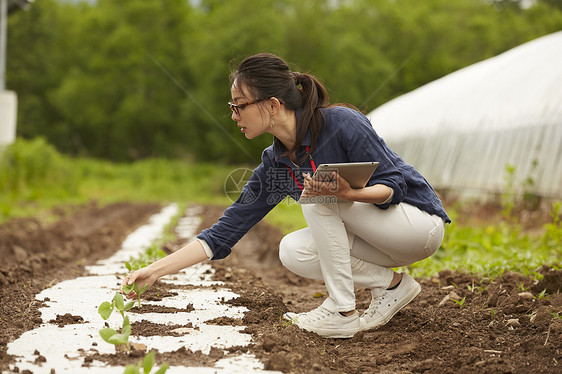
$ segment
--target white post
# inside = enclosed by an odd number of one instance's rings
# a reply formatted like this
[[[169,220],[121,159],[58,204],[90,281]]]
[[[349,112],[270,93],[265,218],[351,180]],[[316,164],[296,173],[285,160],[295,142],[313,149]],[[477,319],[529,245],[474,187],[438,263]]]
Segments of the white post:
[[[16,137],[17,107],[17,97],[15,92],[5,90],[6,55],[7,39],[8,0],[0,0],[0,152],[8,145],[14,142]]]
[[[7,41],[7,36],[8,4],[8,0],[0,0],[0,92],[5,90],[6,59]]]

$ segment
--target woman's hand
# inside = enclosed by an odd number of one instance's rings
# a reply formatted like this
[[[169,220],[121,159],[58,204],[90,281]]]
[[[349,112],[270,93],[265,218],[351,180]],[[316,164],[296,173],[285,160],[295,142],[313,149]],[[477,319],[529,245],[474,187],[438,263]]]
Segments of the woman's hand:
[[[124,295],[123,284],[132,285],[135,281],[140,289],[146,285],[150,286],[159,278],[166,275],[176,273],[180,270],[208,259],[208,257],[202,245],[198,240],[194,240],[175,252],[155,262],[144,268],[140,269],[125,277],[121,287],[121,291]],[[137,297],[132,290],[130,293],[126,294],[127,298],[135,299]]]
[[[348,182],[343,178],[336,171],[332,171],[330,175],[324,174],[318,178],[313,178],[307,173],[303,174],[304,178],[304,187],[303,196],[307,197],[312,196],[334,196],[339,199],[348,200],[347,196],[348,196],[352,189]]]
[[[372,186],[356,189],[351,188],[350,184],[335,171],[331,171],[331,178],[327,178],[325,174],[317,178],[311,178],[308,173],[303,174],[304,178],[304,189],[302,196],[306,197],[315,196],[334,196],[339,200],[354,201],[368,203],[381,204],[391,197],[393,192],[391,188],[382,184],[376,184]]]
[[[127,294],[124,293],[123,288],[124,285],[132,285],[136,281],[140,290],[145,285],[151,286],[158,278],[155,273],[151,269],[149,265],[148,267],[142,268],[126,276],[123,281],[121,287],[121,291],[127,298],[132,299],[136,299],[137,297],[134,290]]]

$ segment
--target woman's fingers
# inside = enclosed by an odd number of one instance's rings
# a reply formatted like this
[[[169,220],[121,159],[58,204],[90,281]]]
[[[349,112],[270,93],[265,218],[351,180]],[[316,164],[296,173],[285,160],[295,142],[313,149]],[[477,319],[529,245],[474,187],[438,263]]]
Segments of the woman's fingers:
[[[135,273],[129,274],[124,278],[120,288],[122,294],[124,294],[127,298],[131,298],[135,299],[136,297],[136,293],[131,290],[127,293],[124,288],[127,286],[130,286],[137,280],[138,276],[138,271],[133,272]]]
[[[139,273],[140,272],[136,271],[133,273],[128,275],[126,278],[128,278],[127,280],[127,284],[130,285],[131,285],[135,282],[138,277]]]

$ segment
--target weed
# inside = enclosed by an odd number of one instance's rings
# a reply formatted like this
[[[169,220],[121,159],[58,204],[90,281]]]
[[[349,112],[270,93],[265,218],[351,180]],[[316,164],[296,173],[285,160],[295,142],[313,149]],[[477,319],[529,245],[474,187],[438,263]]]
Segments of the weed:
[[[514,165],[508,163],[505,168],[505,172],[504,181],[505,183],[502,195],[501,196],[502,214],[504,218],[507,222],[513,220],[512,213],[515,206],[515,173],[516,169]]]
[[[539,293],[537,297],[537,299],[547,299],[547,296],[545,296],[546,294],[546,289],[545,289]]]
[[[491,319],[493,320],[495,315],[495,310],[493,309],[490,310]]]
[[[288,320],[282,317],[284,316],[282,314],[279,318],[280,324],[281,326],[286,327],[290,326],[294,323],[293,322],[292,320]]]
[[[562,321],[562,314],[557,312],[551,312],[552,317],[559,319],[561,319]]]
[[[458,300],[451,298],[449,299],[451,300],[458,304],[460,309],[462,309],[465,303],[466,299],[466,297],[465,297],[460,300]]]
[[[474,280],[473,280],[471,285],[467,285],[468,290],[473,293],[476,291],[477,292],[483,292],[484,288],[482,285],[475,286],[474,284]]]
[[[141,364],[140,360],[137,365],[128,365],[125,369],[124,374],[140,374],[141,372],[145,374],[149,374],[153,367],[155,363],[155,356],[153,351],[150,351],[144,358]],[[164,363],[158,370],[153,373],[155,374],[164,374],[168,368],[168,364]]]
[[[562,205],[560,201],[554,203],[551,212],[552,222],[545,225],[545,232],[542,239],[545,245],[554,247],[558,245],[562,242],[562,220],[559,218],[562,213]]]
[[[534,271],[530,273],[533,275],[533,276],[535,280],[539,281],[543,279],[544,277],[544,275],[540,273],[536,272],[538,271]]]

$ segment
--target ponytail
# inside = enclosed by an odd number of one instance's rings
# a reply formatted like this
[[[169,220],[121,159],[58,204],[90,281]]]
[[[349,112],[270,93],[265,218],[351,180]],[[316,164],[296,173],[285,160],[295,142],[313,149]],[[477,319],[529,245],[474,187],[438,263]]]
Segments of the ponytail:
[[[302,111],[298,119],[296,127],[297,131],[296,137],[296,141],[292,149],[288,150],[288,153],[295,152],[301,145],[307,131],[310,130],[311,136],[311,140],[310,153],[315,147],[319,136],[325,125],[326,118],[320,109],[326,106],[329,100],[327,91],[323,85],[312,75],[305,73],[293,72],[292,74],[296,87],[301,92],[302,98]]]

